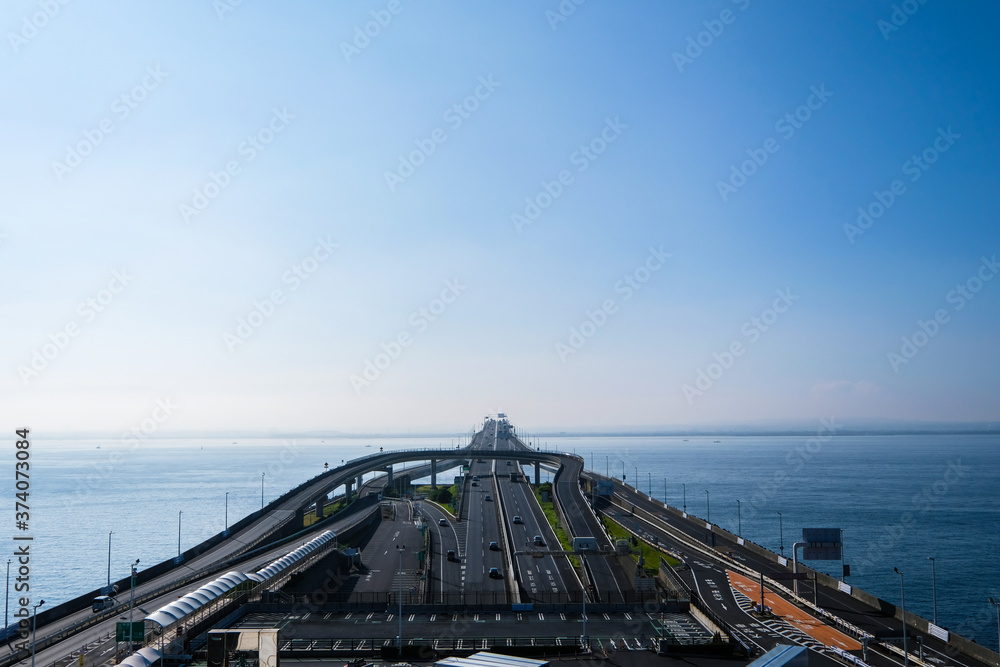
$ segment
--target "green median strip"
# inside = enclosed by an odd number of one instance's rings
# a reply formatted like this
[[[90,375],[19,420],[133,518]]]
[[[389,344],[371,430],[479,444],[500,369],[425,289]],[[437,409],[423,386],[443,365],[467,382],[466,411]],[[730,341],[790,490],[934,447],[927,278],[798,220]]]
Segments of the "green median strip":
[[[644,568],[649,575],[654,576],[658,573],[659,558],[662,557],[674,568],[682,563],[672,556],[637,538],[633,539],[633,534],[616,522],[602,516],[601,521],[608,533],[615,540],[624,539],[629,541],[632,556],[638,561],[637,552],[642,555],[645,564]]]
[[[549,481],[534,488],[534,493],[537,500],[564,551],[572,551],[572,546],[566,533],[560,523],[552,501],[543,501],[541,495],[543,491],[548,493],[548,497],[552,499],[552,486]],[[579,568],[580,564],[579,559],[575,556],[567,556],[574,568]]]

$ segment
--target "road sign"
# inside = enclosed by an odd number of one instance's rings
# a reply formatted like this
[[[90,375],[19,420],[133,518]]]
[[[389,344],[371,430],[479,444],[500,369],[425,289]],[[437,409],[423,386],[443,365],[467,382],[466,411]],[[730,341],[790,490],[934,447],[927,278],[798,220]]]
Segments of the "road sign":
[[[842,545],[841,528],[803,528],[803,542],[808,543],[803,547],[803,560],[842,560]]]
[[[121,642],[130,641],[129,632],[129,622],[117,622],[116,627],[116,641]],[[144,621],[136,621],[132,623],[132,634],[131,641],[142,641],[144,634]]]

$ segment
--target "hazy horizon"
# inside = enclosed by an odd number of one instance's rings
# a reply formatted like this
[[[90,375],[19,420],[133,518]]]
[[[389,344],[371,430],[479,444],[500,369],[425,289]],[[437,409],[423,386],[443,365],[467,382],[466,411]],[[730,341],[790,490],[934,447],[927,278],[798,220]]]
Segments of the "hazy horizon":
[[[28,425],[37,433],[142,431],[160,437],[197,432],[465,432],[496,411],[530,432],[793,422],[806,432],[830,417],[852,423],[991,423],[998,420],[1000,301],[998,220],[1000,59],[992,31],[1000,12],[994,4],[860,2],[776,5],[740,0],[665,5],[657,2],[430,5],[401,0],[281,5],[230,1],[154,4],[11,1],[0,10],[2,79],[9,94],[0,110],[6,192],[0,207],[1,404],[9,429]]]

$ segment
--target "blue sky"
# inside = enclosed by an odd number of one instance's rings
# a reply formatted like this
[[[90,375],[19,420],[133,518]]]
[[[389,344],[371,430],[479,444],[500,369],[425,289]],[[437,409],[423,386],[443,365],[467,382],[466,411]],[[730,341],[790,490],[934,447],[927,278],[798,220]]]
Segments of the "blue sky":
[[[400,2],[313,3],[211,2],[52,4],[17,0],[0,12],[2,178],[6,194],[0,201],[1,398],[5,421],[43,431],[123,431],[150,417],[165,398],[178,407],[157,413],[156,432],[251,430],[461,431],[488,412],[505,411],[522,427],[603,428],[788,421],[851,420],[988,421],[996,418],[998,305],[997,254],[998,53],[992,36],[1000,10],[988,3],[762,3],[756,2],[459,4]],[[855,228],[859,206],[874,213],[868,228]]]

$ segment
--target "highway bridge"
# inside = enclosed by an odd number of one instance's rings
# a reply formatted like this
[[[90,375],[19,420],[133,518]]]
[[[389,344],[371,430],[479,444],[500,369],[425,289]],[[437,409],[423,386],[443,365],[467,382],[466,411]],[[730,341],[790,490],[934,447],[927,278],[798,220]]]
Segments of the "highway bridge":
[[[208,629],[223,627],[247,632],[277,627],[280,656],[307,659],[384,655],[398,645],[427,656],[483,649],[598,654],[637,650],[678,655],[714,653],[745,662],[783,643],[809,647],[812,662],[880,667],[1000,667],[999,656],[908,613],[908,654],[903,654],[901,613],[894,606],[822,575],[802,587],[800,598],[785,586],[790,569],[785,559],[699,518],[663,504],[616,480],[585,470],[583,458],[567,453],[532,449],[517,438],[505,418],[488,418],[465,448],[381,452],[349,461],[300,485],[230,528],[179,557],[139,572],[132,614],[143,626],[132,647],[114,637],[117,626],[129,616],[129,581],[118,582],[117,607],[96,614],[90,608],[96,590],[38,616],[35,662],[41,667],[88,667],[125,661],[132,667],[186,663],[205,654]],[[439,504],[412,494],[411,482],[430,477],[431,486],[449,486],[438,477],[458,466],[455,503]],[[5,630],[9,653],[0,657],[0,667],[29,660],[27,642],[16,623]],[[556,472],[551,485],[539,484],[542,466]],[[328,518],[326,509],[335,498],[347,506]],[[753,607],[763,593],[771,613],[757,613]],[[636,561],[642,544],[647,558],[643,568]]]

